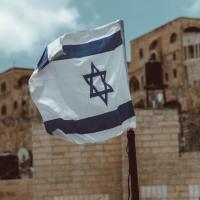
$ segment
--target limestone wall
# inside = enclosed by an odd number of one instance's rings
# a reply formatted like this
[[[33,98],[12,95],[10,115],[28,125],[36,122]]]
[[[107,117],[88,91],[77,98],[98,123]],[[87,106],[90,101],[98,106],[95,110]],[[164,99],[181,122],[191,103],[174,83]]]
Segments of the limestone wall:
[[[32,150],[32,136],[31,123],[32,122],[21,119],[15,119],[7,118],[0,121],[0,152],[15,152],[15,153],[22,147],[24,147],[29,150]]]
[[[26,180],[8,180],[0,181],[0,199],[3,200],[32,200],[32,180],[28,179]]]
[[[179,147],[178,138],[180,131],[180,125],[178,121],[178,116],[176,110],[141,110],[137,112],[137,124],[136,137],[137,153],[139,177],[140,191],[141,200],[199,200],[200,196],[200,153],[198,152],[179,154]],[[124,136],[122,144],[124,151],[123,156],[123,176],[124,196],[124,200],[127,199],[127,194],[126,190],[127,186],[127,181],[126,181],[128,165],[127,158],[125,151],[125,147],[127,142]]]
[[[45,131],[41,123],[34,123],[33,128],[33,147],[34,167],[33,190],[33,200],[94,200],[98,199],[105,200],[127,200],[128,190],[127,178],[128,176],[128,163],[126,149],[127,143],[125,134],[121,137],[116,138],[105,143],[90,145],[75,145],[48,135]],[[180,127],[178,114],[176,110],[136,110],[137,121],[136,138],[137,157],[141,200],[199,200],[200,194],[200,152],[184,153],[179,153],[179,141]]]

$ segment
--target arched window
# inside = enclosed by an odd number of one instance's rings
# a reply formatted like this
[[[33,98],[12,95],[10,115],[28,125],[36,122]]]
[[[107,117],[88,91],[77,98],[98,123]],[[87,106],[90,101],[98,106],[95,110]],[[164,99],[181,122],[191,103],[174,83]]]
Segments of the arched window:
[[[24,85],[28,85],[28,81],[30,77],[28,76],[22,76],[18,81],[18,87],[22,87]]]
[[[189,53],[188,57],[190,58],[194,58],[194,53],[195,55],[194,51],[195,53],[194,46],[193,45],[189,45],[188,48],[188,55]]]
[[[6,105],[3,105],[1,109],[1,113],[2,115],[6,115],[7,113],[7,109]]]
[[[14,101],[13,106],[14,109],[16,110],[18,107],[18,102],[16,101]]]
[[[168,73],[165,73],[165,77],[166,83],[169,79],[169,77]]]
[[[131,93],[133,91],[138,91],[140,88],[140,84],[138,80],[135,76],[133,76],[130,81],[130,89]]]
[[[177,40],[177,34],[176,33],[172,33],[170,37],[170,43],[172,44],[176,42]]]
[[[150,60],[153,61],[155,61],[157,58],[155,53],[152,53],[150,56]]]
[[[26,105],[26,100],[22,100],[21,105],[24,106]]]
[[[156,49],[157,45],[158,45],[158,41],[156,40],[152,41],[152,42],[149,47],[149,50],[152,50]]]
[[[184,32],[187,33],[200,33],[200,28],[199,27],[191,26],[192,27],[188,27],[184,29]]]
[[[176,58],[176,53],[174,51],[173,55],[173,59],[175,62]]]
[[[139,54],[140,59],[142,59],[144,55],[142,47],[141,49],[140,47]]]
[[[1,85],[1,92],[5,92],[6,90],[6,83],[4,81]]]
[[[176,78],[177,78],[177,70],[175,69],[173,69],[173,77]]]

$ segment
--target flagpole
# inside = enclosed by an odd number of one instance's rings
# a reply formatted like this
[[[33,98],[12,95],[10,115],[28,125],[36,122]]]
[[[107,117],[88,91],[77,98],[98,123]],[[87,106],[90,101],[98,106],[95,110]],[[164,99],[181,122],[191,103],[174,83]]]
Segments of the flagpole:
[[[129,197],[128,200],[130,200],[130,196],[131,198],[131,200],[139,200],[139,190],[138,179],[137,164],[136,155],[135,138],[135,134],[133,129],[129,129],[127,130],[128,148],[129,167],[128,186]],[[124,52],[125,61],[127,60],[125,44],[125,39],[124,24],[123,20],[120,20],[121,27],[122,33],[122,38],[123,42]],[[127,81],[129,80],[128,77],[128,65],[126,61],[125,63],[127,74]],[[128,84],[129,86],[129,83]]]
[[[137,162],[136,155],[135,138],[135,134],[133,129],[129,129],[128,131],[127,129],[128,148],[128,152],[129,166],[129,171],[128,182],[131,184],[128,184],[129,195],[129,199],[131,200],[139,200],[139,188],[138,179]],[[131,196],[131,199],[130,198]]]

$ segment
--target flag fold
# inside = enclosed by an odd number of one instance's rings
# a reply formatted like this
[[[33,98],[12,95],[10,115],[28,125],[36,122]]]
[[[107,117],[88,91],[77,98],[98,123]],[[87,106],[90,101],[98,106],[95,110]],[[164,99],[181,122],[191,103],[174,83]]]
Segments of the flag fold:
[[[130,95],[128,83],[127,67],[125,55],[124,38],[122,25],[122,21],[119,20],[110,24],[95,29],[66,34],[60,37],[48,45],[41,58],[29,81],[29,89],[33,100],[42,116],[45,127],[48,133],[68,140],[74,143],[80,144],[101,142],[120,135],[128,128],[136,128],[135,115]]]

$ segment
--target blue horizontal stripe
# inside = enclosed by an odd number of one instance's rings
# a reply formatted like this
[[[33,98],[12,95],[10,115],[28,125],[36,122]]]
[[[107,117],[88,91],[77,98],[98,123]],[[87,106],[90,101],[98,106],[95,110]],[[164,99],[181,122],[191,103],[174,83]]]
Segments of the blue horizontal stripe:
[[[61,55],[60,57],[54,59],[57,60],[70,59],[75,58],[79,58],[89,56],[106,52],[114,50],[116,48],[122,44],[122,40],[121,33],[120,31],[117,32],[107,37],[97,40],[87,43],[76,45],[64,45],[63,48],[65,55]]]
[[[99,115],[79,120],[65,120],[60,118],[44,122],[45,126],[46,129],[48,133],[53,134],[51,133],[57,129],[63,130],[62,131],[66,134],[80,133],[79,134],[93,133],[116,127],[117,126],[121,125],[124,121],[134,116],[135,116],[134,110],[133,108],[132,101],[129,101],[119,106],[116,110]]]
[[[39,70],[43,69],[49,62],[48,57],[48,51],[46,47],[42,55],[42,56],[39,61],[37,66]]]
[[[64,52],[63,55],[53,58],[54,62],[56,60],[70,59],[75,58],[79,58],[93,55],[111,51],[113,50],[122,44],[122,41],[121,32],[119,31],[107,37],[97,40],[87,43],[75,45],[65,45],[62,47]],[[48,49],[46,48],[42,56],[39,61],[37,66],[39,70],[43,69],[49,62],[48,57]]]

